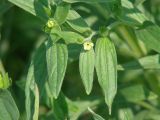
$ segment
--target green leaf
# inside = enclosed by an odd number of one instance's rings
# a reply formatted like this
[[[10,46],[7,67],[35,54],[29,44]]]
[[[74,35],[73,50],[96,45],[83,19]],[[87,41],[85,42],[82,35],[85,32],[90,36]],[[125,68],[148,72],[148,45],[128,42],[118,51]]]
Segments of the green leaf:
[[[68,53],[67,46],[65,44],[59,43],[53,43],[51,39],[49,39],[47,43],[46,49],[47,49],[46,59],[47,59],[48,78],[48,84],[51,95],[55,98],[57,98],[60,92],[63,81],[65,75],[66,67],[67,67]]]
[[[100,104],[101,100],[95,99],[97,100],[89,101],[72,101],[69,99],[61,92],[58,98],[56,99],[52,99],[51,97],[49,103],[54,103],[50,106],[53,108],[53,112],[54,114],[55,120],[63,120],[67,119],[72,120],[77,120],[85,111],[86,113],[87,108],[90,107],[95,106],[99,104]],[[47,99],[51,96],[47,96],[49,97],[44,97]],[[51,120],[54,118],[52,116],[52,119]],[[44,120],[46,120],[45,118]]]
[[[144,111],[142,111],[137,113],[135,117],[134,115],[134,120],[148,120],[146,119],[151,120],[158,120],[160,117],[160,112],[158,111],[142,110]]]
[[[132,85],[128,87],[124,88],[120,90],[120,94],[124,96],[127,101],[134,102],[138,102],[144,100],[151,100],[157,98],[158,96],[154,93],[148,89],[144,86],[140,84],[136,84],[138,85]]]
[[[160,69],[160,63],[159,58],[160,60],[160,56],[158,53],[157,55],[153,55],[140,58],[140,59],[129,62],[121,65],[120,66],[119,64],[117,69],[120,70],[129,70],[144,69]]]
[[[68,99],[67,100],[69,110],[69,114],[70,120],[77,120],[78,119],[81,114],[82,116],[82,113],[86,112],[86,111],[88,107],[97,106],[99,103],[100,105],[100,100],[99,99],[94,101],[72,101]]]
[[[159,35],[160,31],[160,27],[156,25],[151,25],[147,26],[143,29],[136,30],[136,34],[139,40],[142,40],[148,48],[152,49],[160,53],[160,45],[159,47],[160,42],[159,37],[160,39],[160,33]]]
[[[89,108],[88,109],[93,116],[94,120],[105,120],[105,119],[101,117],[101,116],[97,114]]]
[[[79,57],[81,50],[81,45],[77,44],[70,44],[68,45],[69,59],[71,62],[79,59]]]
[[[76,11],[72,10],[70,10],[68,15],[67,18],[67,22],[72,28],[80,33],[85,34],[87,35],[91,33],[91,30],[87,24],[84,20]]]
[[[39,112],[39,92],[37,84],[35,84],[34,91],[35,100],[34,105],[34,109],[33,120],[38,120]]]
[[[8,10],[13,6],[12,4],[5,0],[1,0],[0,3],[0,16],[1,16]]]
[[[53,109],[54,115],[55,115],[57,120],[63,120],[68,119],[69,115],[68,117],[68,108],[67,103],[65,97],[61,92],[58,98],[59,99],[54,99],[53,102]]]
[[[61,3],[57,6],[56,11],[54,16],[55,20],[60,24],[63,24],[65,21],[69,12],[70,8],[70,4],[63,2]]]
[[[39,85],[38,86],[39,91],[40,95],[40,97],[43,92],[46,80],[47,80],[47,73],[46,56],[46,48],[45,44],[42,44],[36,51],[34,56],[33,57],[30,65],[29,68],[27,76],[26,84],[25,89],[25,94],[26,98],[25,103],[26,107],[27,119],[25,120],[28,120],[32,119],[34,111],[33,104],[34,106],[34,100],[36,96],[34,95],[35,91],[35,84]]]
[[[4,73],[6,74],[3,74],[3,77],[0,73],[0,89],[7,89],[11,84],[11,80],[8,75],[8,73]]]
[[[9,91],[7,90],[0,90],[0,120],[19,120],[19,112],[17,107]]]
[[[95,60],[95,54],[93,48],[90,50],[86,51],[82,50],[81,54],[80,52],[79,65],[79,69],[82,80],[85,87],[86,93],[89,94],[90,94],[90,93],[92,89],[93,83],[94,72]]]
[[[56,34],[66,42],[66,44],[70,44],[74,43],[81,44],[84,42],[84,37],[77,33],[73,32],[62,31],[56,30],[52,30],[51,34]]]
[[[45,8],[47,7],[43,5],[40,1],[36,0],[7,0],[10,2],[19,7],[32,14],[41,18],[41,19],[46,21],[48,18],[47,13],[47,9],[49,8]]]
[[[127,108],[121,108],[121,110],[120,108],[118,112],[119,120],[133,120],[133,114],[131,109]]]
[[[102,89],[105,96],[105,101],[107,104],[109,108],[110,113],[111,115],[111,109],[112,103],[117,91],[117,58],[115,48],[113,43],[106,37],[107,38],[100,38],[97,40],[96,47],[96,70],[98,78],[99,83]]]
[[[97,2],[102,3],[106,2],[104,3],[109,2],[113,2],[117,0],[62,0],[69,3],[83,2],[86,3],[99,3]]]
[[[159,71],[148,71],[144,73],[145,77],[150,89],[159,96],[160,96],[160,84],[158,79],[157,81],[157,77],[159,73]],[[157,73],[157,74],[156,75],[156,73]]]
[[[33,108],[30,107],[33,105],[34,96],[32,95],[31,97],[31,95],[33,92],[33,85],[35,81],[34,78],[34,66],[32,62],[31,64],[28,71],[27,79],[25,89],[25,94],[26,98],[25,101],[26,113],[27,117],[26,115],[26,120],[30,120],[32,117],[33,112]]]
[[[122,11],[121,14],[118,14],[118,18],[123,22],[126,24],[126,23],[130,25],[142,25],[144,21],[149,20],[145,15],[146,14],[144,14],[137,8],[128,0],[121,0],[122,7]]]
[[[134,5],[137,6],[143,3],[144,2],[146,1],[144,0],[135,0]]]

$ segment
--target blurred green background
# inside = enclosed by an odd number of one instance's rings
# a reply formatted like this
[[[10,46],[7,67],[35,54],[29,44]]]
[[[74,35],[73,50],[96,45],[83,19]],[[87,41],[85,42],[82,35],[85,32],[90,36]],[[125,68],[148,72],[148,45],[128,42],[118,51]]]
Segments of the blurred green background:
[[[114,102],[113,113],[110,117],[107,114],[107,107],[103,100],[103,96],[101,90],[97,81],[97,76],[95,75],[93,88],[92,92],[88,97],[85,93],[84,87],[80,78],[78,61],[79,53],[82,46],[70,45],[68,46],[69,52],[69,60],[65,77],[63,84],[62,90],[65,96],[67,96],[70,100],[75,101],[81,101],[74,106],[82,107],[79,111],[81,115],[80,120],[87,120],[92,119],[89,112],[85,112],[88,105],[93,104],[93,108],[98,108],[94,111],[99,114],[105,118],[112,119],[118,119],[123,118],[123,110],[127,112],[132,119],[137,120],[160,120],[160,71],[158,70],[146,70],[142,69],[119,71],[118,74],[118,93],[116,97]],[[45,24],[42,20],[37,17],[14,5],[6,0],[1,0],[0,3],[0,61],[3,65],[5,70],[9,75],[12,79],[13,83],[10,89],[19,109],[21,115],[21,119],[23,120],[23,115],[25,115],[25,93],[24,95],[25,78],[27,73],[31,58],[36,49],[40,44],[46,40],[46,34],[42,31]],[[131,61],[136,61],[140,58],[150,55],[157,55],[156,59],[159,59],[159,55],[154,51],[143,44],[136,41],[134,31],[135,27],[122,24],[118,25],[111,31],[110,36],[115,43],[118,56],[118,63],[123,64],[127,63]],[[72,3],[72,8],[78,12],[84,19],[94,31],[98,31],[101,26],[106,26],[110,25],[116,21],[114,15],[118,14],[118,10],[117,6],[113,6],[113,9],[102,4]],[[138,6],[149,19],[158,25],[160,25],[160,0],[145,0],[142,4]],[[48,118],[53,115],[51,115],[49,106],[47,104],[46,99],[41,101],[40,112],[40,120],[51,120],[54,118]],[[133,3],[138,3],[138,0],[129,0]],[[131,36],[132,42],[128,41]],[[132,47],[134,43],[136,47]],[[84,101],[91,101],[87,103]],[[96,40],[96,36],[95,38],[92,40]],[[43,0],[40,1],[43,3]]]

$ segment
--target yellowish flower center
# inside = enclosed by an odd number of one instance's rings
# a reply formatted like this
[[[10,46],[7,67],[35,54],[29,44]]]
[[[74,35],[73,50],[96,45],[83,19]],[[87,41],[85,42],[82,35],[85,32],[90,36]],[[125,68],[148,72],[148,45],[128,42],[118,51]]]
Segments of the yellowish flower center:
[[[84,50],[91,50],[92,49],[94,45],[91,41],[88,41],[83,44]]]
[[[46,25],[47,25],[48,28],[53,28],[55,26],[55,22],[53,20],[49,20]]]

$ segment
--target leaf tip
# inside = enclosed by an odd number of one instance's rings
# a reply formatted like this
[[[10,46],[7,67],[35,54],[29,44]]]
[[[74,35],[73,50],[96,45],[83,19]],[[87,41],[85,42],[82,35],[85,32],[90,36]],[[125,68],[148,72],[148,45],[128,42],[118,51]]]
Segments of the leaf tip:
[[[109,115],[111,115],[112,111],[112,106],[109,105],[108,107],[109,109]]]
[[[93,113],[93,112],[90,107],[88,107],[88,111],[91,113]]]
[[[108,107],[109,115],[111,115],[112,111],[112,99],[111,101],[106,99],[105,97],[105,101]]]
[[[58,94],[54,94],[53,96],[56,100],[58,98]]]
[[[91,92],[91,90],[86,90],[87,95],[89,95]]]

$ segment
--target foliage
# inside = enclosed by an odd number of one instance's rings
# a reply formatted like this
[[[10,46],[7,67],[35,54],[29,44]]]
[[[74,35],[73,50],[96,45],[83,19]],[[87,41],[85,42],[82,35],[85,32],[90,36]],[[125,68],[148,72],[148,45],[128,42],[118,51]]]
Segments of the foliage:
[[[160,0],[1,0],[0,3],[0,120],[93,120],[159,120],[160,116],[160,60],[160,26],[160,8]]]

